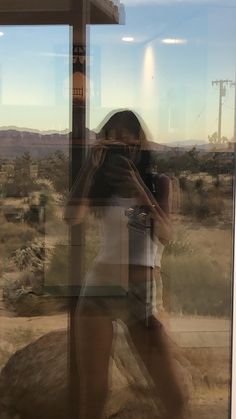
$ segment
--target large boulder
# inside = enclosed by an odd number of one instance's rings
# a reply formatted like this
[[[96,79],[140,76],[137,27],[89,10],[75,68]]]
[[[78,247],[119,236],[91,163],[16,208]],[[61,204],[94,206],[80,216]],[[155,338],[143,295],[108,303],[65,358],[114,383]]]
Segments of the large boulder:
[[[68,337],[66,330],[59,330],[47,334],[15,353],[9,360],[3,369],[0,376],[0,413],[0,419],[68,419],[67,401],[68,389],[67,385]],[[111,391],[107,406],[107,417],[115,417],[121,419],[157,419],[161,417],[160,413],[161,409],[160,405],[154,398],[150,384],[142,373],[134,355],[130,350],[121,327],[117,324],[117,337],[115,341],[113,357],[111,363]],[[191,377],[185,368],[183,367],[187,387],[192,388]]]
[[[67,335],[65,331],[58,331],[46,334],[37,340],[18,351],[11,357],[3,369],[0,376],[0,415],[1,419],[18,417],[24,419],[39,419],[43,418],[47,419],[66,419],[66,394],[67,358]]]

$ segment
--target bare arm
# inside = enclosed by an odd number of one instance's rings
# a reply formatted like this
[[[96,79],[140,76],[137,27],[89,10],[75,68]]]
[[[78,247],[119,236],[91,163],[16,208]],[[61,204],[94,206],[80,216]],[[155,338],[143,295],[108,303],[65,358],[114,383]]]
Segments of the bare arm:
[[[117,161],[117,165],[110,168],[110,169],[107,173],[108,179],[114,187],[115,186],[122,196],[122,192],[127,195],[127,191],[132,196],[136,198],[138,205],[146,207],[148,212],[154,221],[154,234],[163,244],[167,244],[170,239],[172,233],[170,217],[160,206],[153,195],[143,181],[133,162],[121,156]]]

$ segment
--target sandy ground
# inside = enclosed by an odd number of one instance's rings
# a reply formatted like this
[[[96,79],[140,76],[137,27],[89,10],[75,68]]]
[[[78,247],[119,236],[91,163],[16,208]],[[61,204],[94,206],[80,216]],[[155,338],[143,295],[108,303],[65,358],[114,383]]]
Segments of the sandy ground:
[[[0,319],[1,341],[0,349],[7,348],[6,358],[0,361],[7,361],[8,358],[15,350],[36,339],[42,335],[56,329],[66,329],[68,326],[68,314],[58,314],[49,316],[23,317],[14,317],[5,311],[1,310],[1,315]],[[186,348],[191,347],[196,349],[196,342],[199,350],[202,344],[201,334],[207,332],[207,346],[212,348],[215,341],[219,341],[219,333],[223,332],[228,334],[229,322],[226,320],[222,320],[207,318],[181,317],[170,317],[168,326],[171,331],[171,337],[182,346]],[[206,384],[206,386],[197,388],[192,396],[191,407],[191,415],[188,419],[228,419],[229,405],[229,392],[226,385],[220,388],[214,387],[209,388]],[[203,359],[204,364],[208,359]],[[227,367],[224,362],[223,368]]]
[[[193,316],[169,316],[164,316],[163,321],[172,338],[178,345],[184,349],[195,350],[202,354],[200,349],[213,350],[218,350],[218,354],[229,352],[230,338],[230,321],[226,319],[219,319],[207,317]],[[53,330],[68,328],[68,315],[65,313],[45,316],[25,317],[16,317],[9,311],[5,307],[1,297],[0,300],[0,369],[15,350],[25,345],[41,336]],[[204,388],[197,388],[193,396],[192,405],[192,419],[228,419],[229,415],[229,386],[225,385],[219,387],[206,385]],[[232,242],[231,231],[218,228],[211,228],[211,235],[208,227],[201,227],[201,231],[190,228],[188,230],[188,238],[194,246],[202,247],[211,258],[224,266],[230,267],[231,263]],[[226,376],[230,366],[226,355],[224,361],[221,365],[221,358],[217,354],[218,358],[212,359],[212,368],[217,367],[219,372]],[[211,359],[209,353],[207,358],[202,360],[203,364]],[[219,243],[225,244],[219,247]]]
[[[230,320],[219,319],[204,317],[185,317],[187,316],[177,317],[171,316],[163,321],[170,335],[180,346],[187,347],[228,347],[230,336]],[[0,329],[1,338],[17,329],[28,329],[32,331],[32,334],[39,335],[44,334],[57,329],[67,328],[68,324],[68,316],[66,313],[46,316],[22,317],[15,317],[10,313],[0,308],[0,320],[1,324]]]

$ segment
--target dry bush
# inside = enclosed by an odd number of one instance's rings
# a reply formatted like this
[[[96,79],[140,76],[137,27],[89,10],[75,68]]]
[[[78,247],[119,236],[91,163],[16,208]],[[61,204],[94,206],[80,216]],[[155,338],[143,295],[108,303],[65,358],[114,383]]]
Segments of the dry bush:
[[[168,301],[166,301],[167,307],[170,311],[191,314],[216,316],[229,316],[231,304],[231,289],[230,278],[226,278],[223,269],[213,263],[207,255],[203,251],[195,254],[186,254],[178,256],[173,255],[169,255],[163,258],[162,269],[162,276],[164,284],[165,293],[168,297]]]
[[[0,225],[0,241],[4,246],[7,253],[9,255],[14,251],[19,248],[23,245],[30,243],[36,236],[37,234],[36,230],[24,224],[18,224],[7,222]]]
[[[229,386],[230,382],[230,353],[229,348],[218,348],[211,347],[207,348],[190,348],[182,349],[182,354],[190,363],[193,367],[200,371],[201,377],[201,384],[202,384],[210,388],[216,387],[222,387]]]

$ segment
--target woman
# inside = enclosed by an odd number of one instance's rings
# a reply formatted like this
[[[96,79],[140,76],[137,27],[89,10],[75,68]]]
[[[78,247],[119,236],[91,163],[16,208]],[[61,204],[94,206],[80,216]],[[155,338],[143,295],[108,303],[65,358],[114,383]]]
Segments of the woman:
[[[183,419],[185,399],[177,378],[171,356],[167,337],[160,322],[157,318],[155,298],[155,282],[153,276],[153,269],[155,265],[155,258],[160,261],[163,247],[169,240],[171,230],[169,217],[158,204],[143,180],[137,168],[142,163],[142,150],[148,150],[148,142],[138,118],[133,112],[126,110],[117,112],[108,119],[99,132],[99,141],[92,151],[75,182],[65,212],[65,219],[70,224],[81,223],[90,211],[96,214],[101,226],[101,244],[99,253],[90,271],[86,274],[78,304],[77,313],[76,333],[78,344],[78,360],[80,383],[79,407],[80,411],[80,419],[103,419],[108,388],[109,362],[114,334],[112,321],[119,318],[126,324],[129,332],[131,347],[135,347],[138,354],[154,382],[157,394],[161,399],[166,410],[165,419]],[[118,272],[125,277],[125,271],[128,272],[129,283],[123,284]],[[158,252],[160,257],[156,258]]]

